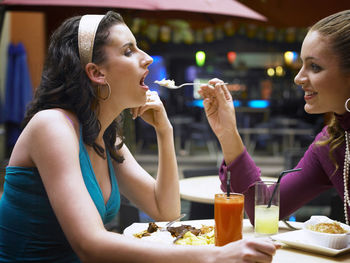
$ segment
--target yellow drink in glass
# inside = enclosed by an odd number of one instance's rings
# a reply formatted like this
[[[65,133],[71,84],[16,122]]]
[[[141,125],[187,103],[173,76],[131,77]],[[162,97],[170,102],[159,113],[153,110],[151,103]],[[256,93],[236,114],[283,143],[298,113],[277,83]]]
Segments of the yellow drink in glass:
[[[275,182],[267,181],[259,181],[255,183],[255,233],[257,236],[266,235],[272,235],[278,233],[279,213],[279,184]]]
[[[277,206],[272,205],[268,208],[267,209],[267,205],[258,205],[256,206],[255,207],[255,233],[259,235],[270,235],[278,233],[279,213],[279,207]]]

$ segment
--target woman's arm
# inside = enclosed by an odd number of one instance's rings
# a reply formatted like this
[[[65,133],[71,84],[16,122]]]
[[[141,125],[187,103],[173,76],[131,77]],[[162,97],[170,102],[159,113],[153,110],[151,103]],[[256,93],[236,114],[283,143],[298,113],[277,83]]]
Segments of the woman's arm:
[[[245,194],[245,209],[251,221],[254,222],[254,186],[255,182],[260,180],[260,170],[249,155],[244,146],[238,132],[236,124],[235,113],[231,95],[225,85],[220,84],[222,81],[214,79],[209,82],[213,87],[206,85],[202,86],[199,92],[204,97],[204,108],[210,125],[220,142],[224,157],[224,161],[221,166],[219,175],[222,182],[222,189],[226,192],[226,173],[228,169],[231,173],[231,187],[232,191]],[[280,192],[280,218],[284,218],[321,192],[329,188],[331,184],[318,160],[318,156],[310,146],[305,156],[297,166],[304,169],[300,172],[288,174],[282,178]],[[295,197],[295,191],[299,194]]]
[[[276,249],[272,242],[266,241],[254,241],[244,240],[230,244],[222,248],[193,247],[185,246],[154,245],[143,241],[126,237],[122,235],[106,231],[100,216],[87,190],[81,173],[79,161],[79,142],[76,131],[62,113],[54,110],[46,110],[35,115],[26,128],[27,143],[23,147],[30,153],[30,157],[35,164],[39,171],[51,205],[68,241],[82,262],[150,262],[154,263],[161,262],[195,262],[206,263],[215,262],[216,258],[221,258],[220,262],[243,262],[244,259],[261,260],[261,262],[270,262]],[[142,192],[143,188],[138,190]]]
[[[121,164],[115,164],[115,168],[119,185],[122,193],[136,205],[154,219],[163,221],[173,219],[179,216],[181,208],[180,201],[178,175],[178,170],[174,146],[173,129],[169,121],[164,107],[156,92],[147,92],[147,101],[145,105],[141,107],[132,110],[134,119],[138,116],[154,127],[157,135],[158,149],[158,154],[159,158],[157,175],[155,181],[143,168],[142,169],[124,144],[120,152],[125,158],[125,161]]]
[[[159,160],[159,166],[157,178],[156,180],[146,171],[139,165],[125,145],[118,152],[123,155],[125,159],[123,163],[119,163],[113,162],[120,190],[121,193],[126,196],[129,200],[155,220],[158,221],[165,221],[174,219],[180,214],[180,202],[178,180],[178,175],[172,172],[172,170],[167,171],[166,162]],[[157,147],[161,147],[160,142]]]
[[[238,131],[236,123],[235,111],[231,94],[221,80],[217,79],[213,79],[209,81],[209,85],[202,85],[198,93],[204,98],[204,108],[209,123],[213,131],[219,140],[225,161],[228,164],[235,160],[244,150],[244,145]]]
[[[280,183],[280,218],[282,219],[288,216],[303,205],[311,200],[324,191],[332,187],[332,184],[323,168],[323,166],[320,161],[322,154],[326,160],[328,157],[328,151],[324,148],[319,148],[313,142],[295,168],[302,168],[302,171],[290,173],[283,177]],[[254,186],[256,181],[260,181],[260,170],[256,165],[246,150],[240,156],[231,163],[227,165],[223,162],[221,166],[219,175],[222,183],[221,188],[226,192],[226,174],[228,170],[231,172],[231,189],[235,192],[243,193],[245,197],[245,209],[252,224],[254,223]],[[315,140],[316,141],[325,134],[320,133]]]

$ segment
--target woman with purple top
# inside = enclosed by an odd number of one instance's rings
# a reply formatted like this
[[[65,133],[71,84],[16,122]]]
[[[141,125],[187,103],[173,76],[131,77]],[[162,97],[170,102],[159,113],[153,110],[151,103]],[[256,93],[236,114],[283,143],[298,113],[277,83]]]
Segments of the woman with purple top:
[[[297,165],[303,170],[285,175],[281,180],[280,189],[280,218],[286,217],[322,192],[333,187],[344,201],[345,222],[349,224],[350,213],[349,186],[349,171],[350,155],[349,151],[350,127],[350,9],[332,15],[321,20],[311,27],[303,42],[301,51],[302,67],[295,78],[295,83],[305,91],[305,112],[312,114],[332,112],[333,116],[331,121],[317,136]],[[219,140],[222,148],[224,159],[220,169],[220,179],[222,183],[222,189],[226,191],[226,180],[225,176],[227,171],[231,171],[231,191],[245,194],[245,208],[250,220],[254,222],[254,183],[260,180],[260,170],[255,164],[245,148],[237,128],[234,108],[231,95],[221,79],[212,79],[209,85],[202,86],[199,92],[204,97],[204,108],[210,125]]]

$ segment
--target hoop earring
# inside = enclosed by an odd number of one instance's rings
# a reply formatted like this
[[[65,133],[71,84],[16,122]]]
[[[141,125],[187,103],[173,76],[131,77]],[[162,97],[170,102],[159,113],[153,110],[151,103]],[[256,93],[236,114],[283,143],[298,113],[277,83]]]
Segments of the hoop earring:
[[[106,85],[108,88],[108,95],[105,97],[100,97],[99,95],[99,99],[103,100],[104,101],[109,99],[111,94],[111,88],[108,82],[106,80]],[[98,94],[101,94],[100,90],[101,88],[100,84],[99,86],[98,84]]]
[[[350,111],[349,107],[348,109],[348,104],[350,100],[350,98],[348,98],[345,103],[345,108],[349,113]]]

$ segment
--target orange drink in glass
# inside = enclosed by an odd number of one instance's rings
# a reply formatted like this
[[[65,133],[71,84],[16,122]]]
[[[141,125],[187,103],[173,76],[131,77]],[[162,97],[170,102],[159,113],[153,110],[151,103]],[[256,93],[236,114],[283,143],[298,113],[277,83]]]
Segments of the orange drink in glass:
[[[236,193],[230,193],[228,197],[227,194],[224,193],[215,195],[214,207],[215,229],[215,246],[222,246],[226,244],[237,240],[242,239],[243,218],[244,214],[244,195]]]

